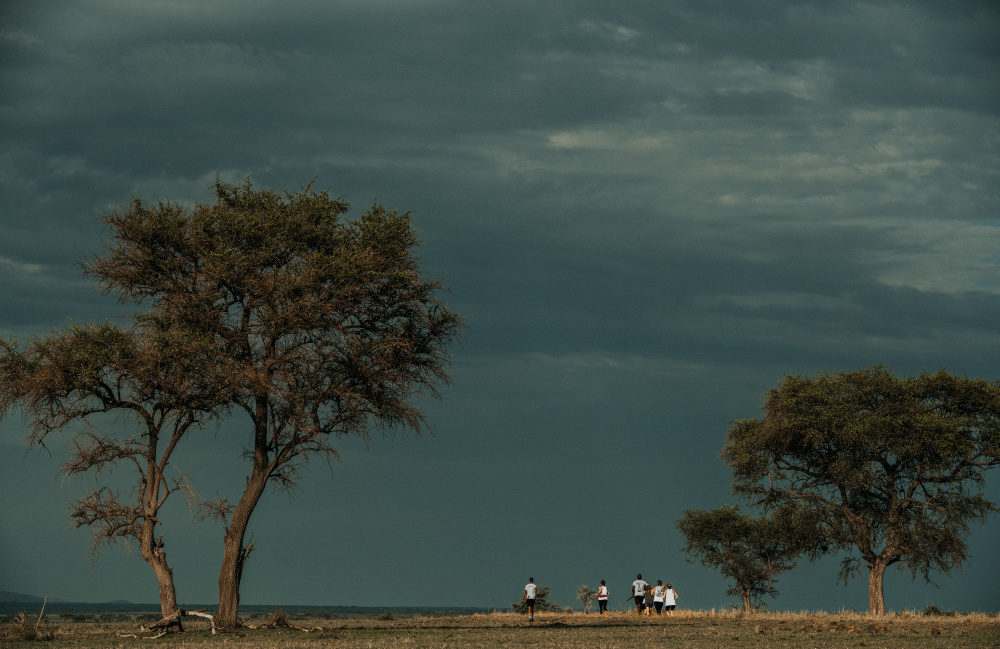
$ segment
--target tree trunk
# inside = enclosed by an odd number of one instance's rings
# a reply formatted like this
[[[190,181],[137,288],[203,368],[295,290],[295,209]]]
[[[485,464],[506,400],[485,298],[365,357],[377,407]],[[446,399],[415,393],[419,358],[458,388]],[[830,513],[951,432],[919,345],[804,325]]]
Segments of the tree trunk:
[[[150,566],[156,575],[158,582],[162,617],[166,618],[175,614],[178,609],[172,571],[167,562],[165,553],[160,540],[154,540],[155,530],[155,522],[147,517],[144,522],[140,542],[140,553],[142,557]],[[183,631],[179,618],[176,625],[176,630]]]
[[[240,597],[240,586],[244,565],[253,545],[243,546],[246,530],[252,513],[266,485],[266,474],[258,474],[256,467],[239,502],[233,513],[233,518],[225,533],[223,557],[219,578],[219,602],[215,625],[225,630],[238,627],[238,613]]]
[[[888,563],[877,560],[870,563],[869,588],[870,613],[881,616],[885,614],[885,608],[883,588],[883,584],[884,574]]]
[[[743,594],[743,601],[745,609],[745,612],[750,613],[752,612],[752,606],[751,599],[749,594]]]

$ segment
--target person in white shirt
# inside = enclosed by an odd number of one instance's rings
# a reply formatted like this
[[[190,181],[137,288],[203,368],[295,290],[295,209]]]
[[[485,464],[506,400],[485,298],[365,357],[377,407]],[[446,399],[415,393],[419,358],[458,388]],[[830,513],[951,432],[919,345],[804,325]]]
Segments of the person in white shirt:
[[[599,611],[604,614],[605,617],[608,617],[607,604],[608,604],[609,590],[606,586],[603,579],[598,590],[598,595]]]
[[[528,583],[525,587],[524,593],[521,601],[526,604],[529,622],[533,621],[533,617],[537,588],[533,582],[533,578],[530,578]]]
[[[666,586],[664,594],[664,605],[668,616],[673,616],[676,605],[676,601],[678,598],[677,592],[672,589],[670,582]]]
[[[663,606],[665,589],[661,580],[658,580],[656,586],[653,590],[653,602],[657,615],[661,615],[661,610]]]
[[[649,584],[642,579],[641,572],[637,577],[632,586],[632,593],[636,607],[637,613],[642,614],[644,606],[644,590]]]

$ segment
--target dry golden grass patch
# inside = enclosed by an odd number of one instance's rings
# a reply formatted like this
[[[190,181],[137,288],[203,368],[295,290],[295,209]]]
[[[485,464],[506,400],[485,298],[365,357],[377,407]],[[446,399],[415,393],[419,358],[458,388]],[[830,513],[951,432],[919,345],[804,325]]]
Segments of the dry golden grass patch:
[[[137,624],[72,623],[43,625],[55,638],[45,643],[13,641],[1,647],[92,647],[96,649],[166,645],[171,647],[265,649],[311,649],[315,648],[372,649],[403,647],[416,649],[445,647],[460,649],[477,647],[579,649],[668,646],[672,649],[705,649],[723,647],[838,649],[843,648],[975,648],[1000,647],[1000,619],[994,615],[978,614],[930,617],[909,613],[876,617],[860,613],[797,613],[763,612],[750,615],[729,611],[678,611],[674,617],[641,617],[633,613],[616,612],[605,618],[597,615],[542,613],[530,624],[524,616],[507,613],[445,617],[421,616],[390,620],[369,618],[326,620],[297,620],[302,628],[323,627],[309,632],[286,627],[243,629],[212,636],[208,624],[187,624],[187,632],[153,640],[117,637],[119,633],[135,633]]]
[[[19,641],[23,641],[27,642],[49,640],[53,638],[52,633],[48,628],[41,625],[41,614],[37,620],[27,615],[25,611],[20,611],[10,623],[2,626],[0,629],[0,643]]]

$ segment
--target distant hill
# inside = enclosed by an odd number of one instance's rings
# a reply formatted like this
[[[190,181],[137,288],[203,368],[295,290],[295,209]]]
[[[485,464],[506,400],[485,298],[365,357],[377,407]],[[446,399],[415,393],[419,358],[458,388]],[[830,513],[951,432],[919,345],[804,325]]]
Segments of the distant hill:
[[[44,602],[44,614],[56,616],[65,613],[92,614],[130,612],[159,612],[160,608],[159,604],[137,604],[122,600],[111,602],[94,603],[90,602],[73,602],[58,598],[50,597],[46,598],[39,596],[0,590],[0,616],[15,614],[21,611],[28,610],[33,614],[42,612],[42,607]]]
[[[31,595],[0,590],[0,602],[38,603],[45,601],[45,598]],[[48,601],[54,603],[61,603],[67,601],[57,598],[48,598]]]

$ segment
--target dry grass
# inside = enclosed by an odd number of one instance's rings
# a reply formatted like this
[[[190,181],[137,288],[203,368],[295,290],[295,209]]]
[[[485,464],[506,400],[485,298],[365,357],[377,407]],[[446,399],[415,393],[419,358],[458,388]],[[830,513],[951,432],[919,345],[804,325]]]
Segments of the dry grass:
[[[51,630],[41,625],[42,615],[37,619],[28,617],[25,611],[20,611],[13,621],[8,624],[0,626],[0,642],[29,642],[50,640],[54,637]]]
[[[188,624],[185,634],[173,634],[157,640],[122,638],[118,634],[135,633],[136,623],[76,623],[43,625],[54,639],[41,646],[57,648],[72,647],[110,648],[160,645],[213,648],[222,645],[244,649],[315,649],[328,647],[360,649],[448,647],[458,649],[477,647],[579,649],[599,647],[621,649],[653,645],[698,649],[735,646],[774,649],[806,647],[810,649],[939,647],[943,649],[1000,647],[1000,619],[996,615],[976,614],[948,616],[925,616],[911,612],[877,617],[855,612],[825,613],[762,612],[749,615],[736,611],[681,611],[673,617],[641,617],[633,613],[615,612],[608,619],[591,614],[539,613],[534,623],[512,613],[446,617],[416,617],[390,620],[369,618],[299,621],[303,626],[324,628],[308,632],[292,628],[244,629],[212,636],[207,622]],[[0,647],[40,646],[36,643],[9,638]]]

